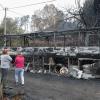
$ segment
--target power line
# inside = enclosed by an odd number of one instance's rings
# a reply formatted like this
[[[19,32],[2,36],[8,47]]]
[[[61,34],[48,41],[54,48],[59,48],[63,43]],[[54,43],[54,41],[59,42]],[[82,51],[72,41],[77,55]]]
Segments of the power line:
[[[25,15],[11,10],[7,10],[9,11],[16,14],[23,16]]]
[[[50,0],[50,1],[37,3],[27,5],[19,6],[11,8],[8,9],[10,9],[23,8],[24,7],[36,5],[42,4],[55,1],[57,0]]]

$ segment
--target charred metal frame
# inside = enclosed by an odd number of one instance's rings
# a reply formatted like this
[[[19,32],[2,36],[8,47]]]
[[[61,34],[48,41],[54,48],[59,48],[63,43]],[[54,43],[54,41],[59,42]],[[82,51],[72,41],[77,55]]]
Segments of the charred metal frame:
[[[84,46],[87,46],[88,44],[89,38],[89,34],[97,34],[97,36],[100,31],[100,27],[96,27],[92,28],[84,29],[72,30],[62,31],[58,31],[44,32],[37,32],[25,34],[19,34],[21,35],[17,34],[16,35],[14,34],[0,35],[0,38],[4,38],[3,39],[6,37],[7,38],[9,42],[9,46],[12,47],[12,41],[11,43],[12,39],[16,38],[14,39],[18,38],[19,40],[21,38],[22,39],[23,37],[23,46],[30,46],[30,44],[26,41],[30,39],[31,40],[41,39],[45,39],[48,43],[48,46],[50,41],[49,38],[52,38],[54,43],[54,47],[56,47],[56,37],[59,36],[63,36],[63,47],[67,46],[66,45],[66,37],[67,35],[71,35],[78,34],[78,37],[79,41],[77,45],[78,46],[80,46],[80,41],[82,41],[82,39],[80,39],[80,35],[84,35],[85,36],[85,40],[83,41],[85,41]]]
[[[15,34],[9,35],[0,35],[0,37],[5,38],[5,36],[8,40],[9,38],[10,43],[9,43],[10,45],[8,46],[12,47],[12,39],[16,38],[20,39],[20,38],[22,39],[23,37],[23,46],[30,46],[29,42],[28,44],[27,41],[28,39],[33,40],[33,41],[37,39],[45,39],[47,42],[48,46],[50,46],[50,38],[51,38],[53,39],[54,47],[58,46],[56,44],[56,37],[58,36],[63,37],[63,43],[62,45],[64,48],[65,51],[66,43],[66,37],[67,35],[71,35],[78,34],[78,40],[79,38],[77,46],[81,46],[80,42],[84,40],[81,40],[84,38],[80,38],[82,34],[83,35],[85,36],[84,42],[85,46],[88,46],[89,38],[90,36],[95,34],[100,38],[99,34],[100,30],[100,27],[94,27],[96,28],[84,29],[73,30],[61,31],[46,32],[39,32],[29,33],[31,34],[27,33],[29,34],[13,35]],[[33,66],[33,70],[35,67],[35,63],[33,62],[35,62],[34,58],[35,58],[33,54],[33,60],[32,62]],[[67,61],[68,65],[67,65],[69,68],[70,64],[70,58],[68,57]],[[43,65],[42,66],[44,70],[44,62],[45,64],[44,59],[44,55],[42,58]],[[80,64],[78,59],[78,67],[79,65],[80,67],[79,63]],[[100,43],[99,41],[99,45],[100,47]]]

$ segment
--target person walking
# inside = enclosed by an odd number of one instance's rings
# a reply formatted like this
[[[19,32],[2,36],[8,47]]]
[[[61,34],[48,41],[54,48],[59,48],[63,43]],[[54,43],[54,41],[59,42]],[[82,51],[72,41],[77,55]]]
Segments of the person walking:
[[[5,50],[4,48],[0,57],[1,61],[1,83],[3,84],[3,88],[7,88],[8,78],[7,80],[8,75],[8,71],[10,67],[10,64],[12,60],[11,56],[8,54],[8,49],[6,47]]]
[[[14,61],[15,65],[15,81],[17,86],[19,83],[19,75],[21,80],[21,85],[24,86],[24,68],[25,58],[20,51],[19,51],[16,57],[15,58],[15,63]]]

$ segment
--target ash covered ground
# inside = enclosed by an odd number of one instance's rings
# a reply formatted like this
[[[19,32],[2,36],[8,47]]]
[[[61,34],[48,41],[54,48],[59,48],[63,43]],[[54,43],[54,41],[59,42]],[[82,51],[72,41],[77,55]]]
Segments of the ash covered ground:
[[[14,88],[18,88],[20,90],[24,90],[25,96],[26,97],[22,100],[100,100],[100,79],[95,79],[87,80],[70,78],[70,77],[54,75],[50,74],[36,74],[35,72],[35,74],[27,72],[25,72],[25,86],[23,87],[16,87],[14,81],[14,71],[10,71],[8,79],[9,79],[8,82],[9,82],[9,86],[13,87],[13,91],[16,92],[16,89]]]

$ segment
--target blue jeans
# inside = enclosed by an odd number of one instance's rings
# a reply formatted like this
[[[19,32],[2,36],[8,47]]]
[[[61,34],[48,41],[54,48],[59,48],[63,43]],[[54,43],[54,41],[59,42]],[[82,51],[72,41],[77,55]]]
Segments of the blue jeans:
[[[6,86],[8,83],[8,77],[7,79],[8,73],[8,68],[1,68],[1,81],[3,85],[3,87],[7,87]]]
[[[15,68],[15,80],[17,84],[19,82],[19,78],[20,76],[21,84],[24,84],[24,69],[22,68]]]

